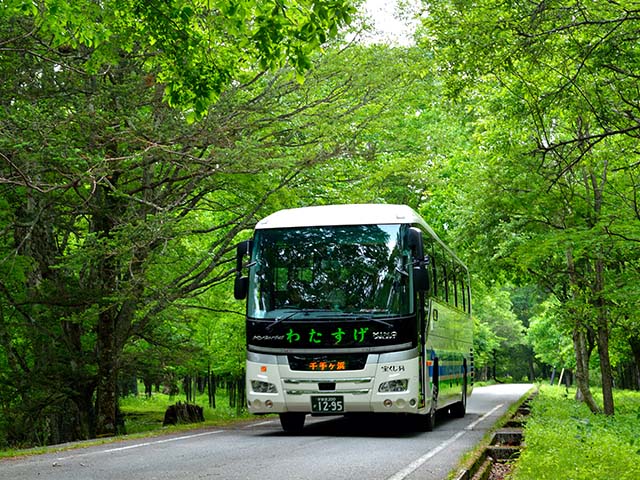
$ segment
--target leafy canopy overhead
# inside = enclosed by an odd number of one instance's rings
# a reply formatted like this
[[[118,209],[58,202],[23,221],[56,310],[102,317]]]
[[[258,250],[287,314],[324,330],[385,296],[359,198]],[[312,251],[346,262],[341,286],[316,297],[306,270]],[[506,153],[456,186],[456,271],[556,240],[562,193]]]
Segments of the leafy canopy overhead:
[[[49,47],[63,51],[74,57],[81,56],[88,73],[106,73],[126,57],[143,58],[148,74],[165,87],[165,99],[170,105],[194,110],[197,116],[202,115],[227,85],[258,69],[272,69],[289,62],[300,77],[310,66],[310,57],[328,38],[337,34],[339,27],[348,24],[355,10],[350,0],[107,0],[99,2],[92,0],[43,0],[36,2],[21,0],[7,0],[0,10],[0,22],[26,15],[34,19],[34,25],[24,25],[25,35],[38,34],[49,41]]]

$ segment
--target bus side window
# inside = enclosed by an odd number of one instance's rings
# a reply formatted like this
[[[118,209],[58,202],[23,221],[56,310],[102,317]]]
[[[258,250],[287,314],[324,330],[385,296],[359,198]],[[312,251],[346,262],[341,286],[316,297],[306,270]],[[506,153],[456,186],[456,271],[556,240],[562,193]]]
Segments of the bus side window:
[[[432,252],[431,259],[431,267],[433,280],[432,285],[432,293],[436,298],[438,295],[438,286],[439,276],[437,270],[437,259],[435,253],[435,248]]]
[[[466,299],[465,290],[464,271],[461,266],[458,266],[458,273],[457,278],[458,280],[457,287],[459,302],[459,307],[464,311],[466,311]]]
[[[453,268],[453,264],[449,258],[447,258],[446,267],[446,271],[447,279],[446,277],[447,296],[447,300],[450,305],[455,305],[455,276]]]
[[[424,254],[426,259],[427,257],[429,262],[426,268],[428,269],[428,274],[430,278],[430,290],[434,296],[437,296],[438,288],[437,281],[438,283],[438,277],[436,266],[438,262],[436,255],[436,251],[429,235],[424,234]]]
[[[441,248],[436,248],[435,257],[436,257],[437,283],[437,297],[442,300],[446,302],[447,300],[447,275],[445,257]]]
[[[452,286],[452,305],[457,307],[459,305],[458,288],[458,282],[459,274],[457,266],[455,262],[453,262],[452,267],[452,282],[451,280]]]

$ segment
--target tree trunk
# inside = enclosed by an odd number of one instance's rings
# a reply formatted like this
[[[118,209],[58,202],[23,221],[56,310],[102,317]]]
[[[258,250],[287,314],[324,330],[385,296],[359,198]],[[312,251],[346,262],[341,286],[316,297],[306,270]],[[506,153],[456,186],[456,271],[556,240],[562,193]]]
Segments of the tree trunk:
[[[607,415],[614,415],[613,384],[613,375],[609,353],[609,338],[608,323],[605,314],[601,314],[606,318],[599,318],[597,333],[598,352],[600,363],[600,367],[602,379],[602,389],[604,413]]]
[[[236,391],[237,398],[236,405],[236,410],[239,415],[246,405],[245,397],[246,399],[244,376],[237,378],[236,383],[237,384]]]
[[[609,338],[608,315],[605,301],[603,297],[604,285],[604,263],[601,255],[596,261],[596,277],[594,287],[595,303],[597,310],[597,339],[598,351],[602,381],[603,406],[605,415],[614,415],[613,385],[613,374],[610,360],[609,349]]]
[[[593,303],[596,309],[596,336],[602,381],[603,406],[605,415],[614,415],[613,385],[613,375],[609,353],[609,333],[607,303],[604,297],[605,283],[605,267],[604,263],[605,253],[601,245],[597,251],[594,267],[594,280],[592,285]],[[594,221],[600,218],[603,204],[603,194],[607,178],[607,161],[603,165],[603,171],[599,178],[594,171],[590,172],[591,185],[593,190],[593,201]]]
[[[117,390],[117,367],[119,352],[117,337],[119,313],[111,298],[116,294],[118,282],[118,263],[114,253],[106,249],[101,257],[97,258],[92,275],[92,280],[100,293],[101,310],[98,314],[96,343],[97,349],[97,383],[95,404],[96,416],[96,435],[101,436],[108,436],[117,434],[117,409],[118,405]],[[114,227],[114,215],[121,209],[117,199],[113,196],[109,186],[103,185],[96,190],[95,201],[91,230],[96,233],[96,238],[106,246],[112,240]],[[109,177],[113,185],[117,184],[118,174],[114,174]]]
[[[593,413],[600,413],[601,411],[594,399],[590,390],[589,379],[589,361],[592,350],[588,344],[586,328],[583,325],[579,313],[574,311],[572,314],[573,318],[573,333],[572,335],[576,359],[576,369],[575,374],[577,387],[576,400],[584,401]],[[569,274],[572,299],[575,302],[576,296],[575,292],[578,287],[577,277],[573,254],[571,249],[566,250],[567,269]]]
[[[117,434],[117,376],[115,336],[115,317],[112,307],[99,315],[97,337],[97,359],[98,363],[96,401],[96,435],[101,436],[109,436]]]
[[[207,381],[208,403],[210,408],[216,408],[215,395],[215,379],[212,373],[210,364],[208,366],[207,377]]]
[[[591,393],[589,385],[589,360],[590,354],[585,337],[586,335],[579,325],[575,325],[573,332],[573,340],[576,357],[576,367],[575,376],[578,389],[576,393],[576,399],[584,401],[593,413],[600,413],[601,411]]]
[[[633,354],[634,364],[633,369],[635,376],[635,382],[636,384],[635,389],[640,390],[640,338],[634,336],[629,339],[629,343]]]
[[[535,376],[535,369],[533,351],[532,353],[531,349],[526,349],[529,351],[528,360],[529,373],[528,374],[529,382],[534,382],[536,377]]]

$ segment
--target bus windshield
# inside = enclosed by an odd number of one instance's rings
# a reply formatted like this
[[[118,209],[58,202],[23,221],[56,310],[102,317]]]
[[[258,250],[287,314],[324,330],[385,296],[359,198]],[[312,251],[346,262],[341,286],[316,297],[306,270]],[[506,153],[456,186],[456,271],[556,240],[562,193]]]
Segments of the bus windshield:
[[[411,276],[410,253],[403,240],[406,225],[373,225],[313,227],[257,230],[254,243],[253,260],[250,271],[250,284],[248,308],[248,317],[288,320],[315,318],[340,318],[353,316],[374,318],[406,315],[413,312],[413,296],[411,292]]]

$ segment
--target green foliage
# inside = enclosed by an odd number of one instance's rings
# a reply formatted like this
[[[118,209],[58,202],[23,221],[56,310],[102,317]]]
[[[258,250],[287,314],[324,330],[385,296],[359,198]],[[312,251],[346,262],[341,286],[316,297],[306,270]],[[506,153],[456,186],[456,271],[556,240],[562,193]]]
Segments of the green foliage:
[[[30,18],[52,50],[60,49],[81,59],[76,66],[91,74],[103,74],[121,64],[123,58],[137,58],[142,60],[142,74],[154,77],[164,88],[164,96],[170,105],[192,110],[196,117],[203,115],[232,81],[244,81],[259,69],[275,69],[289,63],[300,76],[311,67],[311,57],[328,39],[337,35],[339,28],[349,23],[355,10],[350,1],[273,0],[269,1],[238,0],[212,2],[196,0],[142,1],[133,0],[96,2],[89,0],[74,1],[48,0],[36,3],[13,0],[4,3],[0,13],[0,22],[9,22],[22,18]]]
[[[470,266],[473,274],[477,364],[487,367],[498,358],[499,374],[532,375],[535,349],[538,361],[571,367],[569,335],[575,326],[586,332],[607,331],[614,365],[634,365],[634,344],[640,352],[637,305],[640,301],[638,187],[637,20],[625,3],[476,1],[431,1],[419,48],[328,44],[354,13],[350,1],[115,1],[7,0],[0,9],[0,303],[0,429],[10,441],[50,442],[65,430],[75,439],[93,435],[89,412],[112,367],[157,382],[210,371],[231,377],[243,374],[243,305],[230,299],[234,242],[247,238],[256,219],[277,209],[321,203],[372,202],[406,203],[417,209]],[[62,422],[67,411],[74,412],[73,426]],[[549,294],[559,302],[536,305]],[[537,285],[531,296],[520,285]],[[529,328],[527,345],[522,341],[523,328]]]
[[[530,325],[526,332],[527,340],[536,353],[536,357],[545,363],[560,368],[575,368],[575,359],[570,329],[570,323],[562,314],[562,310],[557,299],[551,297],[540,305],[538,314],[530,319]]]
[[[255,219],[278,208],[334,201],[359,201],[377,171],[374,127],[379,116],[400,117],[407,107],[397,86],[407,87],[415,76],[410,55],[383,47],[330,48],[320,57],[306,50],[295,55],[311,59],[304,84],[292,79],[296,66],[267,74],[253,68],[257,59],[232,62],[241,72],[242,82],[227,82],[214,104],[206,98],[207,115],[195,124],[161,100],[166,93],[162,78],[174,65],[177,37],[184,36],[185,77],[191,74],[211,51],[197,51],[204,27],[189,22],[221,21],[210,33],[213,40],[233,18],[241,20],[229,36],[260,24],[243,20],[260,9],[262,23],[279,22],[271,31],[264,30],[260,49],[273,45],[272,60],[295,51],[277,37],[309,13],[320,23],[306,25],[305,37],[291,39],[313,49],[323,37],[317,27],[341,22],[332,12],[344,4],[315,2],[311,14],[303,1],[295,8],[278,1],[288,19],[266,14],[275,4],[234,3],[228,17],[195,14],[202,2],[171,2],[115,3],[68,3],[51,1],[42,3],[38,12],[24,11],[20,2],[7,2],[0,28],[7,41],[0,64],[0,145],[2,186],[0,224],[2,257],[0,341],[1,406],[8,443],[45,443],[94,436],[96,428],[114,430],[116,371],[125,376],[137,375],[147,382],[179,383],[180,376],[208,372],[237,376],[242,375],[244,352],[242,305],[230,300],[234,243],[247,235]],[[205,69],[202,90],[179,89],[186,95],[206,96],[216,73]],[[81,29],[82,22],[101,16],[114,19]],[[392,173],[395,156],[387,155],[384,167]],[[171,81],[194,83],[177,74]],[[241,42],[229,42],[229,48],[244,48]],[[56,425],[52,431],[40,432],[45,424]],[[72,412],[70,424],[65,423],[65,412]],[[218,49],[223,62],[226,49]]]
[[[526,358],[523,358],[524,336],[524,327],[521,320],[514,312],[511,297],[512,293],[508,288],[495,285],[489,288],[481,282],[475,281],[473,286],[474,296],[473,304],[474,320],[474,358],[478,372],[477,378],[483,380],[490,378],[489,371],[494,372],[498,378],[515,377],[519,379],[529,375]]]
[[[492,330],[488,324],[481,321],[476,317],[474,319],[473,341],[474,351],[474,361],[477,369],[491,366],[494,359],[494,355],[500,346],[500,340]]]
[[[518,480],[532,479],[538,480],[568,478],[576,480],[590,480],[596,478],[635,479],[640,476],[640,445],[638,435],[640,428],[640,396],[639,392],[615,391],[617,409],[615,417],[593,416],[585,405],[572,399],[572,393],[559,388],[549,387],[542,387],[539,394],[532,403],[532,412],[525,428],[525,447],[517,464],[513,479]]]
[[[629,310],[637,301],[637,244],[638,240],[637,165],[638,107],[631,99],[637,96],[630,85],[636,84],[638,16],[629,15],[629,4],[583,1],[534,3],[486,0],[470,2],[464,1],[430,2],[421,39],[423,47],[433,50],[446,93],[464,103],[473,114],[473,141],[465,155],[458,155],[459,166],[470,180],[456,192],[458,204],[474,207],[458,211],[455,236],[463,238],[465,249],[474,252],[471,268],[490,280],[504,275],[517,284],[535,283],[540,290],[553,295],[563,304],[563,320],[568,320],[565,332],[578,333],[597,343],[603,389],[607,391],[604,409],[612,413],[610,362],[619,346],[609,342],[610,333],[637,316]],[[620,69],[615,51],[626,56]],[[588,356],[592,350],[580,347],[580,355]],[[557,344],[567,345],[566,338],[557,338]],[[583,372],[584,361],[575,364]],[[542,341],[533,344],[545,348]]]
[[[132,434],[157,431],[163,429],[162,425],[166,409],[178,401],[184,402],[184,398],[155,392],[151,397],[139,396],[128,396],[121,400],[120,404],[126,425],[127,434]],[[219,425],[250,416],[245,412],[238,413],[238,409],[230,407],[227,397],[229,393],[224,389],[219,389],[217,393],[216,409],[209,407],[207,395],[197,395],[193,403],[202,407],[205,420],[204,425]],[[200,427],[204,424],[200,423]]]

